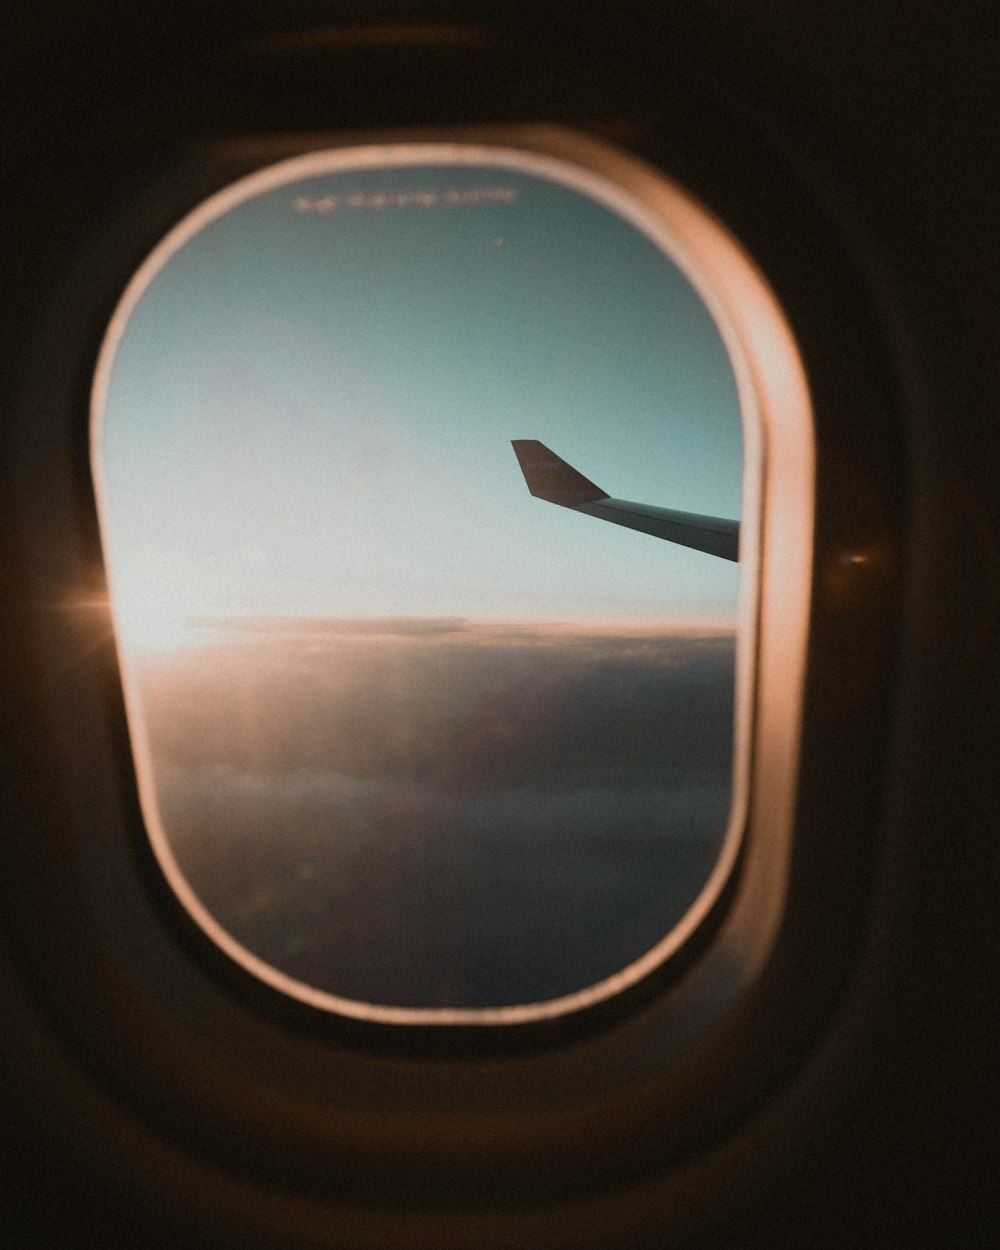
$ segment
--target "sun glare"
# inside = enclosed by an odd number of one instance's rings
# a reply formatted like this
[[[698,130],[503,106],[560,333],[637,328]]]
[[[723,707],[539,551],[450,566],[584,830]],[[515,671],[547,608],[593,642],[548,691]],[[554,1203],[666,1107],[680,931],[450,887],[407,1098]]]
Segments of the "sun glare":
[[[122,648],[128,653],[157,653],[182,650],[195,644],[199,630],[187,613],[179,610],[177,600],[170,588],[153,584],[144,585],[138,582],[126,589],[113,592],[112,600],[117,637]]]

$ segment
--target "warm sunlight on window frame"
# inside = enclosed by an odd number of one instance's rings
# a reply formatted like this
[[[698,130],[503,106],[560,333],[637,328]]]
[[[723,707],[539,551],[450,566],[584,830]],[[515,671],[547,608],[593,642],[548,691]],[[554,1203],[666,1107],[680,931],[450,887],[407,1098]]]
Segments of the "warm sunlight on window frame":
[[[698,897],[679,923],[641,957],[611,976],[575,992],[540,1002],[492,1007],[401,1007],[373,1004],[328,993],[282,973],[234,939],[199,899],[181,871],[159,815],[153,782],[154,768],[130,654],[145,647],[184,646],[187,636],[164,624],[167,574],[150,578],[145,595],[118,589],[110,572],[109,589],[137,786],[149,842],[163,875],[192,921],[233,961],[275,990],[321,1011],[387,1025],[502,1026],[550,1019],[586,1009],[633,986],[677,956],[719,907],[751,839],[771,848],[769,868],[752,887],[772,902],[783,891],[794,800],[807,636],[813,517],[814,452],[811,408],[805,374],[791,330],[772,290],[737,240],[705,209],[661,172],[603,143],[557,128],[527,127],[490,132],[479,142],[429,136],[426,141],[377,143],[309,151],[253,172],[201,201],[158,243],[130,280],[112,316],[98,356],[91,398],[91,465],[103,542],[110,508],[103,456],[103,420],[116,353],[138,301],[171,258],[211,222],[260,194],[310,177],[342,170],[456,162],[533,173],[574,189],[612,210],[656,243],[688,279],[708,309],[728,352],[736,383],[743,426],[742,536],[731,813],[720,854]]]

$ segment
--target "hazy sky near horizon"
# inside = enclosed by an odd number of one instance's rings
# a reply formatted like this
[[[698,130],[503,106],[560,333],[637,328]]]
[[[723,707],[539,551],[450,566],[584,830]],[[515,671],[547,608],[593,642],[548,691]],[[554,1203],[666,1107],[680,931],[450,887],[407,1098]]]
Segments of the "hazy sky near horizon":
[[[102,469],[105,547],[117,609],[137,620],[216,616],[465,617],[476,619],[733,625],[739,567],[530,498],[510,446],[511,438],[539,438],[613,496],[725,517],[739,517],[743,437],[734,380],[724,344],[701,299],[659,246],[603,204],[539,174],[489,166],[436,164],[343,170],[270,189],[212,221],[168,260],[135,306],[113,360],[97,456]]]

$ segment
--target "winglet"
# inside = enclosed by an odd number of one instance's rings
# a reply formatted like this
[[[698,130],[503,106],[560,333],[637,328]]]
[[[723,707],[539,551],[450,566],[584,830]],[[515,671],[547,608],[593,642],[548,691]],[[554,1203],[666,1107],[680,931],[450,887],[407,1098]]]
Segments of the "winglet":
[[[608,498],[606,493],[537,440],[512,440],[512,444],[531,496],[572,508],[584,504]]]

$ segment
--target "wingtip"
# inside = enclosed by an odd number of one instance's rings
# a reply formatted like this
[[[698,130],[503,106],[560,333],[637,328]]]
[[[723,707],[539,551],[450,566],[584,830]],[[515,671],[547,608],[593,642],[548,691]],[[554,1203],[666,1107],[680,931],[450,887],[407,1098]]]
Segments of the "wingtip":
[[[583,503],[592,502],[609,497],[603,490],[550,450],[545,444],[533,439],[517,439],[511,441],[529,492],[535,497],[571,508]]]

